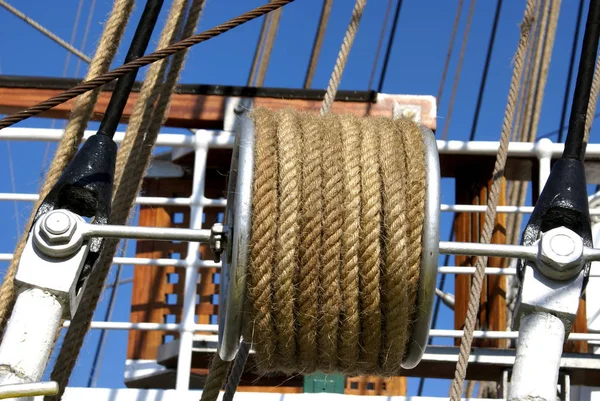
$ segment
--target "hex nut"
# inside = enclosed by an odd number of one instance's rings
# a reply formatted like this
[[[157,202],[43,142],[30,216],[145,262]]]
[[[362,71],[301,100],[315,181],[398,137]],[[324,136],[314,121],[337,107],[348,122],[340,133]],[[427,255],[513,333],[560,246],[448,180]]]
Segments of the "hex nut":
[[[40,234],[49,244],[54,245],[67,244],[71,239],[77,228],[77,222],[70,215],[70,213],[66,213],[61,210],[55,210],[42,217],[42,221],[41,221],[38,229]],[[49,220],[56,218],[63,220],[66,216],[68,220],[68,226],[64,232],[54,231],[53,233],[50,227]]]
[[[583,264],[583,253],[584,247],[582,238],[577,234],[568,228],[561,226],[543,233],[539,243],[538,258],[538,267],[542,273],[551,278],[559,280],[566,280],[571,278],[579,272]]]
[[[78,229],[78,219],[81,223],[85,223],[83,219],[69,211],[59,209],[48,213],[40,218],[35,224],[32,231],[33,241],[36,248],[46,255],[52,257],[66,257],[71,255],[81,247],[83,242],[83,237]],[[68,226],[63,233],[60,224],[57,224],[53,227],[47,224],[47,219],[58,214],[63,214],[56,220],[63,220],[59,223],[65,223],[64,216],[68,218]],[[50,226],[51,230],[47,230]]]

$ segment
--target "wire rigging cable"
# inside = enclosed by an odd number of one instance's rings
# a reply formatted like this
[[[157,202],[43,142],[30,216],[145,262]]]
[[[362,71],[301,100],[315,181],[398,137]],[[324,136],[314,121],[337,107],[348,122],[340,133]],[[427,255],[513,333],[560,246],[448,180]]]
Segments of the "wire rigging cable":
[[[380,93],[382,92],[388,67],[395,38],[400,14],[402,8],[403,0],[398,0],[394,15],[394,20],[388,41],[382,69],[379,81],[378,90],[376,90]]]
[[[565,142],[565,148],[562,157],[572,159],[583,160],[586,145],[585,141],[585,132],[587,111],[589,103],[600,32],[600,0],[591,0],[590,3],[586,25],[586,29],[583,40],[578,72],[574,95],[572,105],[567,136]]]
[[[175,54],[195,45],[222,34],[236,27],[292,2],[296,0],[274,0],[270,3],[263,5],[208,30],[177,42],[164,48],[125,64],[95,78],[87,80],[64,92],[17,113],[8,116],[0,120],[0,129],[5,128],[50,109],[90,90],[98,88],[105,84],[126,74]]]
[[[451,58],[453,52],[456,35],[457,33],[463,6],[464,0],[459,0],[450,38],[448,49],[445,60],[439,87],[436,100],[437,98],[438,106],[441,100],[445,86],[447,74]]]
[[[380,52],[385,38],[385,33],[387,28],[388,22],[390,16],[393,3],[393,0],[388,0],[388,4],[385,12],[383,21],[381,27],[380,36],[378,41],[373,63],[372,70],[369,78],[368,87],[369,92],[372,89],[377,68],[378,65]]]
[[[567,108],[569,103],[570,97],[571,86],[576,54],[579,41],[579,36],[582,16],[583,12],[584,0],[580,0],[576,20],[571,50],[568,73],[567,74],[565,91],[564,95],[558,134],[558,142],[563,142],[563,130],[565,126],[567,112]]]
[[[467,45],[472,21],[476,4],[476,0],[471,0],[464,33],[460,51],[458,63],[455,75],[450,99],[443,129],[442,140],[446,140],[450,123],[459,82],[462,70],[463,63]]]

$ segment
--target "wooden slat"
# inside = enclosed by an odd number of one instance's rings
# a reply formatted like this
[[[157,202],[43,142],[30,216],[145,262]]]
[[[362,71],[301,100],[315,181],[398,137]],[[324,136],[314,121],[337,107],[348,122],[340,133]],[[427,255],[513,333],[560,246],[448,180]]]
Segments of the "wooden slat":
[[[478,315],[478,329],[501,331],[506,330],[506,278],[502,276],[487,276],[483,282]],[[463,204],[486,205],[491,181],[481,176],[474,176],[470,174],[462,174],[456,180],[456,204]],[[485,219],[485,213],[456,213],[455,234],[456,241],[463,242],[479,242]],[[472,275],[459,274],[455,279],[455,294],[454,327],[462,330],[467,312]],[[506,214],[497,214],[491,243],[502,244],[506,242],[505,234],[506,220]],[[472,346],[497,348],[507,346],[507,341],[499,339],[475,339]],[[467,256],[456,256],[456,266],[474,266],[477,259]],[[488,258],[488,267],[506,267],[505,259],[500,258]],[[505,205],[505,181],[503,178],[499,205]],[[460,345],[460,339],[455,339],[455,345]]]
[[[223,124],[226,96],[173,93],[170,108],[164,126],[191,128],[221,129]],[[338,113],[351,113],[359,116],[374,115],[384,115],[391,116],[393,103],[397,102],[403,105],[421,105],[422,123],[430,128],[435,130],[435,107],[433,98],[429,97],[404,95],[379,95],[377,103],[359,102],[335,102],[331,112]],[[11,114],[62,93],[60,89],[45,89],[0,87],[0,114]],[[278,98],[255,97],[255,107],[264,107],[274,109],[289,107],[299,110],[308,110],[319,111],[321,104],[321,100],[288,99]],[[75,101],[71,100],[37,116],[52,118],[68,118]],[[108,104],[112,92],[102,91],[93,110],[92,120],[101,120]],[[135,92],[130,95],[123,114],[122,122],[127,122],[133,110],[134,105],[140,94]]]

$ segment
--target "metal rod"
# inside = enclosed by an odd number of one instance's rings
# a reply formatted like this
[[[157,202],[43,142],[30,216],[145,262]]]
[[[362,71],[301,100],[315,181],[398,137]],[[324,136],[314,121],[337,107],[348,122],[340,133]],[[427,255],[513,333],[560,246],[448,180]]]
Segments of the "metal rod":
[[[119,78],[108,105],[103,119],[98,130],[98,134],[106,135],[112,138],[116,131],[132,88],[139,69],[137,69]],[[125,59],[124,63],[130,62],[144,55],[163,4],[163,0],[147,0],[145,7],[135,32],[129,49]]]
[[[562,157],[572,159],[583,160],[586,146],[584,142],[586,119],[587,112],[595,67],[600,31],[600,0],[590,0],[586,25],[582,46],[578,72],[569,122],[569,126],[565,143],[565,149]]]
[[[28,383],[5,385],[0,386],[0,399],[41,396],[52,395],[56,395],[59,389],[57,383],[53,381],[48,382],[42,382]]]
[[[495,256],[500,257],[523,258],[528,260],[535,261],[537,257],[537,247],[531,246],[511,245],[489,244],[454,242],[448,242],[442,241],[439,245],[439,252],[445,254],[481,256]]]
[[[86,224],[82,234],[87,238],[93,237],[116,238],[141,239],[150,239],[162,241],[178,241],[201,242],[208,242],[210,238],[210,229],[191,229],[169,228],[140,227],[130,226],[90,224]]]

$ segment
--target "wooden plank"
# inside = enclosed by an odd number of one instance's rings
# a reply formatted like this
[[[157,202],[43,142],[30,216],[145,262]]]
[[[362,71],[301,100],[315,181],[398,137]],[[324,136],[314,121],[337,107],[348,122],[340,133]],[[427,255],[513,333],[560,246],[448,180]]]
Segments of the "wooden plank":
[[[478,328],[483,330],[506,331],[506,278],[502,276],[487,276],[483,283],[479,305],[478,320]],[[491,181],[483,175],[461,174],[456,179],[456,204],[463,204],[486,205]],[[463,242],[479,242],[485,219],[485,213],[456,213],[455,234],[456,241]],[[459,274],[455,278],[455,293],[454,328],[462,330],[467,312],[472,275]],[[505,232],[506,214],[498,214],[495,221],[495,225],[491,242],[498,244],[506,242]],[[503,348],[508,345],[507,340],[495,339],[474,339],[473,346],[482,347]],[[467,256],[456,256],[456,266],[474,266],[477,259]],[[488,258],[488,267],[506,267],[506,261],[501,258]],[[499,205],[504,205],[506,201],[504,193],[507,186],[503,178]],[[455,345],[460,345],[460,339],[455,339]]]
[[[188,128],[222,129],[223,124],[226,96],[182,93],[174,93],[164,126]],[[397,102],[403,105],[416,105],[421,107],[422,123],[433,130],[436,126],[435,105],[434,98],[428,96],[390,95],[379,94],[376,103],[364,102],[335,102],[332,108],[333,113],[351,113],[359,116],[374,115],[384,115],[391,116],[393,103]],[[44,89],[13,87],[0,87],[0,114],[11,114],[22,110],[61,93],[61,89]],[[277,98],[255,97],[255,107],[264,107],[274,109],[289,107],[299,110],[311,110],[317,112],[321,105],[321,100],[291,99]],[[67,119],[76,100],[73,99],[37,116],[38,117]],[[101,120],[108,104],[112,91],[102,91],[93,110],[92,120]],[[133,110],[134,105],[139,97],[139,93],[133,92],[130,96],[123,114],[122,122],[127,122]]]

